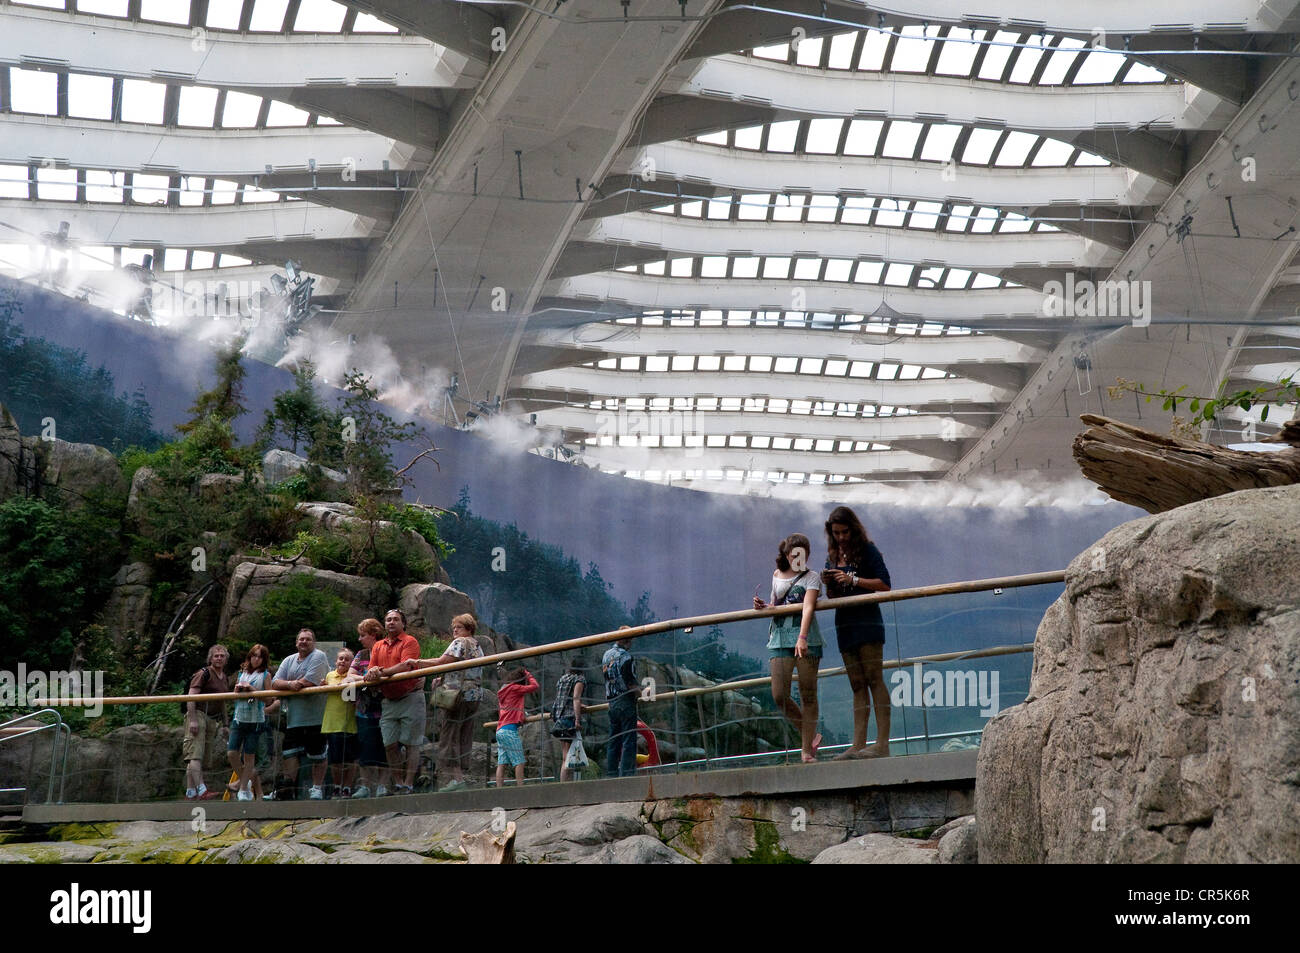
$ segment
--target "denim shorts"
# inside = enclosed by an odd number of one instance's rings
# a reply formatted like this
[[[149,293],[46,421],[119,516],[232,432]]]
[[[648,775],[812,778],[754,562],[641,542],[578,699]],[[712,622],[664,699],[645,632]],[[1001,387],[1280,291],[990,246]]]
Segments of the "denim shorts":
[[[239,751],[245,755],[257,755],[260,738],[266,727],[265,722],[245,723],[233,719],[230,725],[227,751]]]
[[[769,648],[769,659],[784,658],[796,659],[794,648]],[[823,656],[823,646],[819,645],[807,645],[806,657],[820,660]]]

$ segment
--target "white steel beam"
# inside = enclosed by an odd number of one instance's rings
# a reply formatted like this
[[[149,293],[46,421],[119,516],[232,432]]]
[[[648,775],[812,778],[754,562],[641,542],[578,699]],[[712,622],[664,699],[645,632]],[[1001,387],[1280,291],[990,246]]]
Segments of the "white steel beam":
[[[7,6],[0,38],[0,64],[38,68],[53,68],[158,82],[246,89],[316,86],[376,88],[474,88],[484,69],[467,58],[420,37],[377,34],[226,34],[216,31],[194,33],[191,28],[140,21],[70,15],[64,12]]]
[[[1157,129],[1222,130],[1237,108],[1200,88],[1163,84],[1123,84],[1119,86],[1019,86],[942,76],[814,69],[726,54],[681,66],[659,92],[769,107],[783,113],[812,116],[887,118],[968,124],[993,122],[1009,128],[1045,132],[1105,128],[1122,130],[1150,125]]]
[[[1294,2],[1269,3],[1258,0],[1175,0],[1156,9],[1120,0],[1101,0],[1083,7],[1065,3],[1046,5],[1038,0],[999,0],[995,8],[971,9],[966,5],[957,7],[947,0],[908,0],[903,6],[892,11],[894,17],[919,22],[938,23],[961,22],[993,28],[1008,24],[1029,28],[1037,26],[1060,32],[1088,35],[1098,29],[1111,33],[1147,33],[1176,24],[1186,32],[1214,29],[1252,32],[1276,30],[1294,6]]]
[[[947,470],[951,463],[940,459],[904,450],[825,453],[714,447],[702,448],[657,448],[602,446],[586,446],[581,451],[585,459],[606,468],[620,470],[686,470],[731,469],[856,475],[897,472],[941,472]]]
[[[743,249],[744,254],[766,256],[869,257],[894,262],[918,264],[940,262],[963,268],[995,272],[1009,268],[1041,267],[1110,268],[1119,258],[1118,253],[1103,243],[1065,232],[972,235],[918,229],[803,222],[712,221],[642,211],[581,221],[574,231],[571,240],[603,243],[695,255],[718,255],[729,249]]]
[[[642,183],[645,190],[673,192],[675,180],[680,180],[687,194],[694,183],[755,193],[788,191],[830,194],[843,193],[875,195],[941,202],[950,200],[1014,208],[1057,203],[1135,206],[1160,205],[1170,193],[1170,188],[1152,177],[1118,166],[1100,167],[1030,169],[957,166],[955,179],[945,180],[943,163],[866,157],[821,156],[750,152],[696,143],[674,142],[624,150],[611,171],[642,176],[652,170],[654,179]]]
[[[610,411],[579,407],[560,407],[536,411],[538,424],[591,435],[651,435],[722,434],[803,437],[884,442],[926,439],[972,439],[981,436],[984,429],[941,414],[922,414],[876,418],[872,417],[762,413],[734,413],[707,411]]]
[[[72,238],[83,244],[186,248],[227,247],[258,242],[368,238],[371,231],[371,222],[352,213],[305,202],[188,207],[143,206],[100,203],[90,204],[0,199],[0,218],[31,221],[37,215],[46,223],[41,228],[56,228],[59,221],[68,221]]]
[[[707,355],[765,355],[836,360],[909,363],[933,367],[958,367],[964,364],[1040,364],[1050,350],[991,335],[929,336],[896,336],[860,332],[752,327],[663,327],[596,324],[572,328],[543,329],[529,342],[541,346],[575,350],[575,360],[584,361],[622,355],[702,354]]]
[[[262,175],[268,166],[277,171],[306,171],[309,159],[316,159],[321,184],[341,186],[346,156],[354,169],[379,169],[386,158],[399,155],[392,138],[343,127],[219,130],[181,129],[147,125],[8,114],[0,114],[0,164],[33,164],[86,168],[228,177]]]
[[[1042,318],[1045,328],[1052,319],[1042,317],[1043,294],[1028,288],[945,291],[860,284],[765,280],[668,278],[616,272],[603,272],[560,279],[547,292],[558,297],[583,297],[610,302],[621,302],[635,309],[685,308],[824,311],[871,314],[883,305],[900,314],[926,320],[958,324],[977,323],[987,318],[1021,315]]]
[[[516,391],[545,391],[566,393],[571,400],[624,397],[694,397],[699,395],[747,398],[760,394],[769,398],[839,402],[860,402],[908,407],[953,403],[1001,404],[1013,399],[1017,390],[963,378],[904,381],[864,380],[816,375],[756,373],[618,371],[581,367],[544,370],[521,376]]]

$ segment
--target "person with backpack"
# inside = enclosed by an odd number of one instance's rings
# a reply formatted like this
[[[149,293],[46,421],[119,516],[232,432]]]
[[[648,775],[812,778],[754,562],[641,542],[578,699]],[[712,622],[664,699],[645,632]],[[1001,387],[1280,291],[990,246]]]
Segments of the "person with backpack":
[[[628,650],[631,640],[624,637],[603,654],[602,662],[610,726],[610,736],[606,752],[606,771],[610,777],[633,776],[636,770],[636,735],[638,690],[634,669],[634,659]],[[625,630],[629,626],[619,626]]]
[[[569,669],[559,679],[551,709],[552,722],[551,736],[561,742],[562,750],[560,777],[561,782],[570,780],[571,772],[568,762],[571,747],[581,734],[582,698],[586,687],[585,662],[581,656],[575,656],[570,661]]]
[[[818,719],[817,674],[823,651],[823,644],[814,611],[821,585],[820,575],[807,564],[812,545],[805,535],[796,533],[788,536],[779,543],[776,567],[771,580],[770,603],[754,595],[753,604],[756,610],[785,605],[802,605],[802,613],[775,617],[770,622],[768,646],[773,701],[800,734],[803,763],[815,762],[821,738],[816,729]],[[801,704],[796,704],[790,696],[791,681],[797,668]]]
[[[182,745],[182,757],[186,765],[186,800],[207,800],[220,796],[219,792],[208,789],[203,779],[203,761],[221,742],[221,734],[225,729],[226,707],[224,701],[203,702],[192,700],[182,703],[187,726]],[[207,666],[194,673],[190,680],[187,695],[194,696],[229,692],[226,670],[229,654],[225,645],[215,644],[207,652]]]

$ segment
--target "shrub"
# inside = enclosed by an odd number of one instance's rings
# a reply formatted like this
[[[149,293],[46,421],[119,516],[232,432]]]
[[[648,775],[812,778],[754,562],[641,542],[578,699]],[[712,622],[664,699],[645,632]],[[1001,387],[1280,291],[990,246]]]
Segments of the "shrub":
[[[247,643],[262,642],[272,649],[272,659],[282,658],[292,649],[297,632],[303,628],[311,628],[320,641],[348,638],[352,634],[342,622],[343,600],[333,593],[314,588],[307,574],[295,574],[285,585],[274,588],[263,597],[236,635]]]

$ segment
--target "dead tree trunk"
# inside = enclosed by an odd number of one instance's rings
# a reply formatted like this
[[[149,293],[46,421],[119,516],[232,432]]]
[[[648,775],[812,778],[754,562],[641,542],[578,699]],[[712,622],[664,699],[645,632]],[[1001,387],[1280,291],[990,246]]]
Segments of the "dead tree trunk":
[[[1188,503],[1240,490],[1300,483],[1300,436],[1296,421],[1290,422],[1279,437],[1292,445],[1273,454],[1230,450],[1196,441],[1171,437],[1105,417],[1087,414],[1080,418],[1089,428],[1074,438],[1073,454],[1085,476],[1113,498],[1156,514]]]

